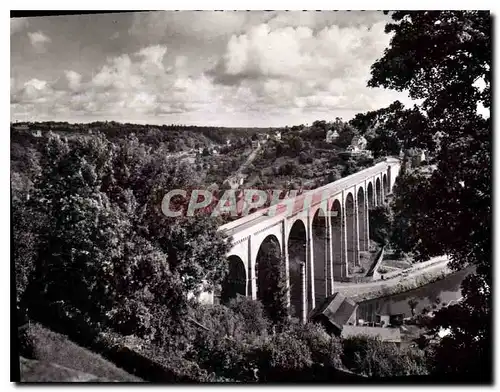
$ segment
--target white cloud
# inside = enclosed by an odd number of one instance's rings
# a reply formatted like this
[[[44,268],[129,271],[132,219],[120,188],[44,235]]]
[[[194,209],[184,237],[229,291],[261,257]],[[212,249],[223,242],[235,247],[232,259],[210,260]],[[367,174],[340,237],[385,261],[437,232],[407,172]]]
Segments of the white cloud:
[[[303,111],[330,110],[336,109],[365,111],[374,109],[387,105],[395,99],[405,100],[406,95],[366,87],[371,65],[382,53],[384,48],[388,45],[390,37],[384,33],[384,23],[378,22],[369,28],[362,26],[339,27],[335,25],[315,31],[309,27],[282,27],[272,28],[270,24],[263,24],[253,27],[246,33],[232,36],[229,40],[224,54],[211,72],[214,77],[215,82],[223,85],[243,87],[245,106],[263,110],[278,108],[298,109]]]
[[[76,91],[80,87],[81,83],[82,76],[78,73],[74,71],[65,71],[65,74],[69,84],[69,88]]]
[[[156,45],[154,46],[150,46],[142,49],[135,54],[143,59],[140,67],[141,70],[144,75],[155,75],[164,73],[165,69],[164,70],[163,59],[167,51],[167,47],[164,45]]]
[[[33,73],[18,79],[30,81],[25,85],[11,79],[11,107],[13,112],[68,116],[75,115],[109,118],[147,120],[170,115],[185,123],[204,123],[278,125],[311,122],[318,118],[333,119],[338,115],[349,118],[357,112],[377,109],[401,98],[401,94],[366,87],[371,65],[381,55],[390,38],[384,31],[384,17],[379,13],[310,12],[154,12],[135,14],[129,32],[133,39],[112,41],[114,35],[121,37],[128,32],[111,30],[103,37],[113,54],[120,48],[122,55],[111,55],[103,62],[95,64],[95,57],[88,56],[76,72],[68,69],[72,63],[58,64],[57,53],[61,49],[56,45],[52,46],[54,70],[44,73]],[[28,35],[32,44],[41,51],[51,39],[39,31]],[[43,30],[54,37],[56,30]],[[29,25],[35,31],[44,26]],[[143,45],[138,51],[136,44]]]
[[[265,24],[254,27],[247,33],[239,35],[233,35],[229,41],[224,55],[218,65],[219,77],[239,75],[241,79],[258,76],[288,78],[305,80],[310,79],[330,80],[337,77],[354,76],[361,77],[366,75],[372,62],[379,56],[387,45],[390,37],[383,33],[384,23],[378,23],[369,30],[365,27],[359,27],[340,28],[336,26],[325,28],[316,33],[308,27],[290,27],[271,29],[269,25]]]
[[[34,78],[24,83],[22,86],[16,85],[15,80],[11,79],[11,103],[41,103],[46,102],[49,98],[52,92],[52,90],[47,81]]]
[[[45,49],[46,44],[51,42],[51,39],[40,31],[36,32],[33,33],[29,32],[28,31],[28,36],[32,45],[36,50],[40,51],[44,51]]]

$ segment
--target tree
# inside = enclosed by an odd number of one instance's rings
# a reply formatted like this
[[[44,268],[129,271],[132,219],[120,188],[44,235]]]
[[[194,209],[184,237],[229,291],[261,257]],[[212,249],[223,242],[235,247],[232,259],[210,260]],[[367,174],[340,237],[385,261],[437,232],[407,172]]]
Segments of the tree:
[[[34,277],[29,283],[22,300],[34,318],[48,318],[47,308],[56,305],[69,318],[80,317],[82,325],[100,329],[108,327],[125,335],[132,334],[161,340],[165,333],[167,322],[185,315],[188,303],[188,293],[210,288],[224,277],[226,271],[225,254],[228,246],[225,239],[217,232],[217,223],[205,217],[168,218],[161,211],[162,197],[168,189],[185,189],[197,179],[188,167],[169,159],[162,148],[153,152],[133,138],[118,145],[113,145],[103,137],[89,139],[77,138],[70,141],[55,136],[50,138],[42,155],[42,173],[35,183],[35,189],[30,200],[30,210],[44,217],[44,226],[38,234],[36,250]],[[43,320],[56,325],[60,320]]]
[[[417,299],[413,298],[409,300],[408,299],[408,304],[411,310],[412,316],[415,316],[415,309],[418,304],[419,303]]]
[[[288,290],[284,265],[284,260],[281,258],[279,244],[274,241],[268,241],[262,245],[262,255],[259,259],[259,276],[258,297],[262,302],[267,316],[275,326],[279,329],[285,324],[288,318],[289,311],[287,298],[288,294]]]
[[[409,219],[413,249],[420,259],[439,254],[449,254],[452,268],[457,269],[469,264],[476,265],[476,273],[467,277],[462,284],[463,300],[460,304],[440,310],[435,319],[436,326],[448,326],[451,332],[436,350],[435,372],[451,375],[468,375],[472,378],[485,380],[491,377],[491,248],[491,120],[478,113],[478,105],[488,109],[491,105],[491,18],[488,11],[448,11],[414,12],[401,11],[392,13],[392,22],[386,26],[386,33],[393,33],[390,45],[385,51],[383,57],[372,65],[372,76],[368,86],[391,88],[399,91],[408,90],[411,98],[422,101],[412,109],[413,117],[420,118],[418,127],[410,127],[408,148],[432,140],[439,132],[440,138],[433,151],[436,166],[431,175],[420,183],[416,183],[412,177],[403,176],[399,182],[406,191],[405,201],[413,197],[412,203],[398,207]]]
[[[364,374],[370,377],[389,377],[415,375],[424,375],[428,374],[428,362],[423,351],[417,349],[407,348],[398,348],[395,344],[383,342],[377,339],[359,336],[343,339],[343,352],[342,359],[343,363],[348,369],[358,373]]]
[[[356,129],[349,125],[344,123],[339,124],[335,123],[334,127],[339,133],[339,137],[336,139],[335,144],[342,148],[346,148],[351,144],[353,137],[357,135],[359,133]]]
[[[387,156],[398,156],[401,149],[401,146],[397,139],[386,134],[388,133],[384,133],[376,136],[368,142],[367,147],[368,150],[372,151],[374,158],[377,158]]]

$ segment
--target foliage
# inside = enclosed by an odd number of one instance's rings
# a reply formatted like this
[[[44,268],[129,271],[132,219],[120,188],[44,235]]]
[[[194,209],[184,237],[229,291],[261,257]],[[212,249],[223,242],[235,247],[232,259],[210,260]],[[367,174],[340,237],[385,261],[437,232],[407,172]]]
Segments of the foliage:
[[[393,33],[390,46],[372,67],[372,77],[368,85],[401,90],[408,89],[412,98],[423,100],[413,111],[419,111],[424,118],[419,127],[410,129],[411,146],[434,139],[439,135],[433,155],[437,166],[425,182],[415,183],[412,178],[403,178],[400,185],[407,197],[403,197],[408,204],[401,202],[400,211],[407,211],[411,220],[408,224],[409,237],[419,240],[405,245],[412,245],[416,254],[422,258],[444,253],[450,255],[452,267],[459,268],[470,263],[477,266],[476,273],[463,281],[463,303],[453,308],[439,311],[435,321],[450,326],[451,335],[443,340],[436,353],[440,361],[435,371],[448,374],[469,374],[484,380],[491,375],[491,255],[491,120],[478,113],[478,104],[489,110],[491,103],[491,15],[485,11],[447,11],[417,12],[399,11],[392,14],[392,22],[386,26],[386,32]],[[460,361],[461,357],[469,359]]]
[[[311,366],[312,362],[310,350],[305,342],[298,340],[291,332],[285,331],[272,336],[267,342],[256,348],[254,354],[257,359],[257,363],[259,371],[259,381],[269,381],[278,380],[285,381],[288,376],[306,369]]]
[[[66,139],[55,136],[49,138],[41,159],[42,173],[36,180],[29,207],[30,213],[44,217],[44,229],[38,233],[34,279],[30,283],[23,299],[25,306],[31,308],[32,316],[39,317],[44,311],[40,304],[60,303],[66,314],[78,314],[82,322],[97,328],[110,327],[125,335],[134,334],[161,340],[165,318],[177,318],[186,312],[189,292],[197,292],[204,287],[210,288],[225,275],[226,241],[216,231],[217,223],[204,219],[187,218],[183,219],[168,218],[161,213],[161,199],[167,189],[184,188],[196,177],[187,175],[188,168],[175,165],[160,149],[154,152],[132,139],[114,146],[103,137]]]
[[[342,367],[341,355],[342,349],[341,343],[339,339],[326,333],[325,329],[320,324],[314,323],[308,323],[304,324],[293,324],[290,326],[290,330],[297,339],[306,343],[311,353],[311,359],[314,363],[329,367],[340,368]]]
[[[288,297],[288,291],[286,279],[285,263],[281,256],[279,245],[276,241],[268,241],[263,244],[261,248],[261,257],[259,257],[258,272],[259,276],[258,297],[262,302],[268,319],[279,329],[287,321],[289,313],[287,295]]]
[[[342,359],[345,366],[352,371],[374,377],[390,377],[428,374],[427,364],[427,360],[423,351],[411,348],[405,349],[399,348],[393,343],[386,343],[376,339],[361,337],[343,339],[343,354]]]
[[[265,335],[269,328],[269,321],[264,314],[264,307],[260,301],[253,300],[248,297],[239,297],[231,300],[228,306],[233,311],[244,319],[244,331],[249,334],[261,335]]]
[[[415,309],[419,302],[418,301],[416,298],[411,298],[413,299],[408,300],[408,304],[411,310],[412,316],[415,316]]]
[[[391,237],[393,225],[393,220],[392,211],[390,207],[384,204],[383,205],[374,207],[370,210],[369,216],[370,222],[369,226],[370,230],[370,238],[374,241],[382,245],[388,244]]]
[[[215,372],[226,377],[239,379],[247,377],[251,374],[249,364],[246,360],[246,351],[248,344],[247,334],[245,330],[245,324],[241,315],[237,314],[227,307],[220,305],[212,306],[201,306],[195,311],[194,319],[200,324],[194,326],[189,330],[190,342],[190,348],[185,355],[187,359],[193,361],[210,372]]]

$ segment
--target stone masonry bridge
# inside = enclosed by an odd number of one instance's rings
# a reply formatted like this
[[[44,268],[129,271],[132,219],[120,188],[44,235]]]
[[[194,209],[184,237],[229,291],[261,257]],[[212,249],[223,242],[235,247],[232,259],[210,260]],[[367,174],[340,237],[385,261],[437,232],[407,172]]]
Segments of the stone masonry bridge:
[[[239,294],[257,299],[266,283],[262,265],[269,245],[274,245],[280,254],[279,258],[284,264],[292,315],[305,322],[310,311],[322,302],[324,298],[334,293],[334,279],[348,276],[351,269],[359,264],[360,251],[368,251],[369,243],[369,221],[368,216],[370,208],[384,203],[387,195],[391,193],[400,169],[400,160],[391,157],[373,166],[321,187],[304,193],[298,196],[280,201],[278,205],[263,209],[224,225],[218,228],[231,237],[232,247],[228,254],[229,274],[226,284],[222,287],[221,300],[225,301]]]

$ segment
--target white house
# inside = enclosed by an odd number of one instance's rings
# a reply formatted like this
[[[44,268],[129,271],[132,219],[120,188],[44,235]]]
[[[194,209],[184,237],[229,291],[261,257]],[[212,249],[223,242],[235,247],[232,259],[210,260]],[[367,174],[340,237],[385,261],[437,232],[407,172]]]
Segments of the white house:
[[[353,147],[353,151],[356,151],[354,152],[365,150],[367,145],[367,140],[362,136],[354,136],[351,142],[351,146]]]
[[[337,130],[335,130],[331,129],[327,131],[326,137],[326,141],[327,143],[331,143],[335,141],[339,136],[339,134]]]
[[[252,148],[254,148],[254,149],[259,147],[260,145],[260,141],[258,140],[252,140]]]

